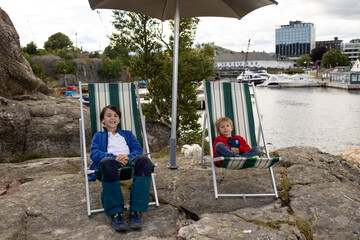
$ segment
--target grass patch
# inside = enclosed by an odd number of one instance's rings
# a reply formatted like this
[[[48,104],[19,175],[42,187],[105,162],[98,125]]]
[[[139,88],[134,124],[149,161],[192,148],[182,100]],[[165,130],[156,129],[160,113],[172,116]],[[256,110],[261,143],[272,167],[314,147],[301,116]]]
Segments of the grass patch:
[[[48,156],[43,154],[32,154],[24,156],[23,156],[16,158],[12,159],[9,161],[5,161],[4,159],[0,159],[0,163],[18,163],[23,162],[28,160],[44,158],[48,158]]]
[[[311,227],[308,221],[299,217],[294,214],[293,215],[296,221],[296,224],[300,232],[305,236],[306,240],[313,240],[312,231],[311,232]]]
[[[293,210],[291,207],[290,203],[290,199],[289,195],[291,187],[291,183],[289,181],[287,175],[287,167],[283,167],[283,168],[280,173],[281,177],[281,180],[279,188],[279,197],[281,201],[283,207],[287,207],[288,209],[289,214],[293,214]]]
[[[81,154],[77,153],[73,153],[65,155],[66,158],[79,157],[81,157]]]
[[[261,220],[256,219],[244,218],[242,219],[248,222],[250,222],[259,226],[264,227],[270,228],[274,230],[280,230],[280,224],[286,224],[294,226],[297,225],[294,222],[285,220],[279,220],[266,222]]]
[[[290,203],[290,194],[291,186],[294,184],[300,184],[298,183],[290,183],[287,174],[287,167],[283,166],[283,168],[280,173],[281,177],[281,182],[279,188],[279,197],[282,203],[282,206],[287,207],[287,209],[288,213],[292,215],[295,219],[297,228],[298,228],[301,233],[305,236],[306,240],[313,240],[312,229],[311,231],[311,226],[308,221],[296,215],[293,210]],[[307,183],[303,184],[306,185]]]

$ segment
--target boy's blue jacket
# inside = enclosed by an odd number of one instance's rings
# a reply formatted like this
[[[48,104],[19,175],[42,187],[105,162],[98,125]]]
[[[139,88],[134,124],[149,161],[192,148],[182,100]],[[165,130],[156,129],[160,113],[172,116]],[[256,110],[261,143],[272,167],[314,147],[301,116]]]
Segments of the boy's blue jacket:
[[[92,140],[90,158],[92,160],[92,164],[90,166],[90,170],[98,170],[99,166],[99,163],[103,158],[108,157],[116,158],[116,155],[107,152],[108,135],[108,131],[104,128],[104,132],[96,132]],[[129,159],[129,163],[135,156],[142,155],[143,151],[141,145],[131,131],[117,129],[117,131],[120,135],[124,137],[128,146],[130,151],[130,155],[127,155]],[[95,174],[88,174],[88,181],[95,181],[96,179]]]

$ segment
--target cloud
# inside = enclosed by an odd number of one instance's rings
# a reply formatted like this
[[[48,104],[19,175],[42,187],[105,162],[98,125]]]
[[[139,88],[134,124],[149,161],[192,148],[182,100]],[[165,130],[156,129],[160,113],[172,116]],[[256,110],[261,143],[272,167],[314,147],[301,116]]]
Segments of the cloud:
[[[273,52],[275,48],[275,27],[285,25],[292,21],[297,20],[314,23],[316,27],[316,40],[330,40],[337,36],[346,42],[359,37],[360,23],[360,0],[346,0],[340,1],[336,0],[278,0],[279,5],[272,5],[260,8],[248,14],[240,20],[220,17],[214,18],[201,18],[196,37],[196,43],[202,43],[213,42],[217,45],[236,51],[246,51],[248,39],[251,39],[250,50]],[[58,1],[38,0],[27,1],[21,0],[0,0],[0,7],[7,12],[12,20],[19,35],[22,47],[31,41],[35,41],[38,47],[43,47],[44,42],[54,33],[61,32],[65,34],[76,44],[76,40],[83,49],[91,51],[103,49],[109,44],[109,39],[105,36],[111,34],[114,30],[112,23],[112,10],[91,10],[87,1],[67,0]],[[164,23],[164,32],[169,36],[168,23]]]
[[[316,1],[316,5],[318,6],[319,12],[322,12],[324,16],[325,15],[334,17],[338,17],[342,19],[353,20],[357,18],[357,21],[360,17],[360,1],[352,0],[344,0],[340,1],[336,0],[327,0],[325,1]]]

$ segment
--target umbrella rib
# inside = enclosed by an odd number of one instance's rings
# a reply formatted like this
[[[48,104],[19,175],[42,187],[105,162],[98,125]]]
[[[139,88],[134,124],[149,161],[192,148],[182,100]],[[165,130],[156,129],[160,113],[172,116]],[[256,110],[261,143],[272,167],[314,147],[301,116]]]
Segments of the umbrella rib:
[[[165,13],[169,5],[169,1],[172,1],[170,0],[166,0],[165,4],[164,5],[162,13],[161,20],[164,21],[165,16],[166,18]]]
[[[99,8],[100,8],[108,2],[111,0],[105,0],[103,1],[102,1],[92,7],[92,10]]]
[[[222,0],[224,4],[230,8],[238,17],[239,21],[243,16],[240,15],[235,9],[230,6],[229,5],[226,0]]]

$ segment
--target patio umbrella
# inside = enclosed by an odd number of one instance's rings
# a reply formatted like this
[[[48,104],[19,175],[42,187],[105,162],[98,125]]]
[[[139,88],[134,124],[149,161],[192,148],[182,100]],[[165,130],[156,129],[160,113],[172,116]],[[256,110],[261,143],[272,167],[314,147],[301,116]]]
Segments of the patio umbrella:
[[[173,65],[172,96],[172,123],[170,145],[170,161],[169,168],[173,169],[177,169],[176,160],[176,127],[177,105],[177,93],[178,71],[178,52],[179,30],[179,24],[180,18],[213,16],[214,17],[228,17],[240,19],[255,9],[272,4],[277,4],[276,0],[89,0],[89,2],[91,9],[114,9],[130,11],[146,15],[163,21],[165,20],[174,19],[174,42]]]

